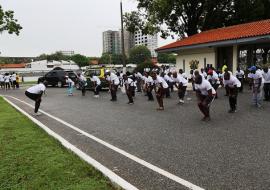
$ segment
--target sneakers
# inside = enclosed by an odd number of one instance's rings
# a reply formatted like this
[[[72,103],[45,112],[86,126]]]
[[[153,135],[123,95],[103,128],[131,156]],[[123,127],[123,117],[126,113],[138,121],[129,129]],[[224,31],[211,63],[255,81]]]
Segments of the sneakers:
[[[184,100],[180,99],[179,102],[180,104],[184,104],[185,103]]]
[[[227,112],[230,113],[236,113],[238,111],[236,110],[231,109]]]
[[[42,114],[39,112],[35,113],[32,114],[35,116],[40,116]]]
[[[94,98],[99,98],[99,95],[94,95]]]
[[[135,104],[133,103],[135,102],[129,102],[126,104],[131,105]]]

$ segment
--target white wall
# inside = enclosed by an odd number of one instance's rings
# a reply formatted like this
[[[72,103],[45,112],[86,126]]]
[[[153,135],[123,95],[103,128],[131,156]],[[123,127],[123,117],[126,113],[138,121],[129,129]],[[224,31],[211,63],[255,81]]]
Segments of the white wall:
[[[216,58],[215,49],[213,48],[205,48],[203,49],[184,50],[180,52],[179,52],[177,57],[176,64],[176,68],[179,69],[181,69],[180,68],[185,70],[186,74],[189,74],[190,72],[190,67],[189,62],[193,60],[198,60],[199,62],[199,68],[197,69],[204,68],[204,60],[206,57],[206,64],[212,64],[214,68],[216,65]],[[184,67],[183,60],[185,60],[185,69]]]

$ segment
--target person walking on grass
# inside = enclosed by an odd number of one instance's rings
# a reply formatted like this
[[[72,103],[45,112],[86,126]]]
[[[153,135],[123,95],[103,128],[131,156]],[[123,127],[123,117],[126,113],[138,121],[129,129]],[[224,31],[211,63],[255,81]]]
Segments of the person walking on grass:
[[[100,77],[98,77],[92,73],[90,75],[90,79],[92,83],[93,81],[94,92],[94,96],[95,98],[99,98],[99,93],[101,89],[101,80],[98,78]]]
[[[29,88],[25,91],[25,95],[30,99],[34,101],[35,101],[34,115],[37,116],[41,114],[38,111],[42,100],[42,96],[45,92],[46,88],[44,84],[44,80],[42,79],[40,79],[38,83],[40,83]]]
[[[263,74],[261,75],[263,75],[264,83],[264,101],[270,101],[270,69],[267,67],[266,66],[263,70]]]
[[[169,86],[168,85],[164,79],[162,77],[158,76],[156,72],[153,72],[152,75],[152,77],[154,81],[154,88],[156,95],[157,100],[158,102],[159,108],[157,108],[158,111],[162,111],[164,110],[164,106],[163,101],[164,95],[166,91]]]
[[[73,96],[73,94],[74,84],[75,84],[69,76],[64,77],[66,78],[66,83],[68,86],[67,90],[68,96]]]
[[[123,85],[124,83],[126,93],[129,101],[128,103],[129,105],[133,105],[134,103],[133,96],[135,93],[135,88],[136,88],[133,80],[130,78],[125,74],[123,76]]]
[[[84,74],[79,73],[78,75],[79,81],[79,86],[82,92],[82,96],[85,96],[87,83],[86,78],[82,75]]]
[[[177,72],[175,72],[173,73],[173,77],[174,83],[175,85],[178,90],[179,103],[182,104],[184,104],[184,98],[185,96],[188,83],[187,79],[184,78],[181,74],[177,74]]]
[[[251,76],[252,84],[253,101],[253,104],[258,108],[260,108],[262,105],[261,101],[262,97],[263,81],[262,83],[263,79],[261,72],[262,71],[258,71],[256,66],[252,66],[249,70],[251,73],[250,78]]]
[[[210,113],[210,107],[215,98],[216,91],[214,89],[211,85],[208,80],[204,80],[202,75],[201,75],[197,72],[195,72],[195,87],[196,93],[198,100],[198,106],[200,110],[203,114],[204,116],[202,119],[202,121],[209,121],[211,120]]]
[[[224,74],[224,84],[225,88],[227,88],[228,93],[229,97],[230,111],[229,109],[228,113],[235,113],[237,110],[237,104],[238,88],[242,87],[241,86],[241,82],[234,76],[229,72],[227,70]]]

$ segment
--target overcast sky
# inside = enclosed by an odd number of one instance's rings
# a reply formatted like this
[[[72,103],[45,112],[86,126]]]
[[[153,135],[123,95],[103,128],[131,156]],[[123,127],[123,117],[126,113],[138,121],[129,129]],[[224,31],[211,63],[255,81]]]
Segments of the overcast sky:
[[[15,11],[15,16],[19,21],[23,28],[19,36],[4,33],[0,34],[0,48],[1,56],[37,56],[43,53],[52,53],[58,50],[73,50],[77,53],[80,53],[89,56],[100,56],[102,53],[102,32],[106,30],[120,30],[120,0],[0,0],[0,5],[6,10],[10,9]],[[124,11],[136,10],[136,0],[123,0],[123,7]],[[166,44],[172,41],[171,39],[165,40],[159,39],[159,46]]]

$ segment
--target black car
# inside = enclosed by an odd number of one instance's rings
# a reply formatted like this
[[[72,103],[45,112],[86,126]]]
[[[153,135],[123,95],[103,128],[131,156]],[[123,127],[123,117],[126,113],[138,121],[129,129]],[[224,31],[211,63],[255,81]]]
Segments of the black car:
[[[71,78],[77,85],[78,80],[78,76],[77,75],[74,71],[58,70],[53,70],[51,71],[44,75],[46,76],[40,78],[40,79],[42,78],[46,83],[44,84],[48,85],[60,87],[64,87],[66,85],[66,81],[65,76],[69,76],[70,80]]]

